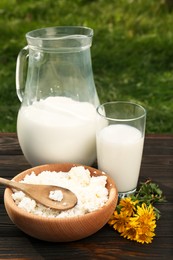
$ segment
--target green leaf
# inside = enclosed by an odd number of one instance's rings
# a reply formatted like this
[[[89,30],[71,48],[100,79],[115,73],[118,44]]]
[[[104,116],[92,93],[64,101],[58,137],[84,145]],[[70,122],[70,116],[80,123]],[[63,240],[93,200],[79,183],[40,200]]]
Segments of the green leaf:
[[[144,203],[149,206],[151,203],[152,205],[156,203],[165,202],[166,200],[165,196],[164,196],[162,191],[159,186],[155,183],[151,182],[151,180],[148,180],[144,183],[141,182],[140,185],[139,190],[136,191],[135,195],[132,196],[133,201],[134,200],[138,200],[140,205],[143,203]],[[154,206],[155,214],[156,214],[156,218],[159,219],[161,214],[160,215],[160,211]]]

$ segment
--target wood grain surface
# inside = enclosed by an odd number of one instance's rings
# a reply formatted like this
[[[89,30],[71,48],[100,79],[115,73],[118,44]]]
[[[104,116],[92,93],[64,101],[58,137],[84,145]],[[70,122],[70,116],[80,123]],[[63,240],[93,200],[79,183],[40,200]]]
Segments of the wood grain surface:
[[[173,135],[147,135],[145,141],[144,152],[139,182],[150,178],[160,186],[164,193],[167,199],[167,203],[160,203],[158,207],[162,214],[161,218],[157,223],[156,236],[151,244],[142,244],[122,238],[119,234],[106,224],[102,229],[95,234],[87,238],[75,242],[61,243],[57,243],[45,242],[32,238],[21,231],[11,222],[5,210],[3,199],[4,187],[0,186],[0,259],[83,259],[168,259],[172,259],[173,255]],[[22,153],[15,133],[0,133],[0,176],[10,179],[20,172],[30,167]]]

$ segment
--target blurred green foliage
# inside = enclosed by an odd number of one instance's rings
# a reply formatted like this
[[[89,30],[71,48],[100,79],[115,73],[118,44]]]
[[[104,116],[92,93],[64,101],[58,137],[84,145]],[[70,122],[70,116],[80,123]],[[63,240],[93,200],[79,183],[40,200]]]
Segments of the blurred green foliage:
[[[19,52],[26,44],[25,34],[29,31],[43,27],[69,25],[81,25],[90,27],[94,29],[93,45],[91,49],[93,69],[97,91],[101,102],[116,100],[127,100],[139,103],[147,109],[147,133],[171,133],[173,129],[173,31],[173,12],[171,7],[166,4],[164,0],[106,0],[78,0],[74,1],[66,0],[61,0],[57,1],[53,0],[1,0],[0,3],[0,132],[15,132],[17,113],[20,106],[15,89],[15,73],[16,59]]]

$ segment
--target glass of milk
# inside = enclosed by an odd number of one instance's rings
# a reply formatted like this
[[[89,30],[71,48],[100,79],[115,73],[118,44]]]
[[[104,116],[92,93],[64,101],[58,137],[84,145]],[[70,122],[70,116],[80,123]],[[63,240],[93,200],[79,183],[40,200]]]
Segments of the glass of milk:
[[[140,105],[128,102],[120,101],[114,101],[105,103],[97,107],[97,125],[96,134],[97,152],[97,156],[98,168],[103,171],[110,175],[114,180],[117,186],[118,192],[120,198],[128,196],[136,191],[139,175],[140,169],[143,150],[144,138],[145,134],[146,116],[146,110]]]

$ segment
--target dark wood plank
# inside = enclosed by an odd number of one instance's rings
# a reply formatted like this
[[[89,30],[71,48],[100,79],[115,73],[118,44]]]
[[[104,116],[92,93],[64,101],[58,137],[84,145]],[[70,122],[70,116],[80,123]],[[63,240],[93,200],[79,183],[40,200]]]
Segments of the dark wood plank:
[[[4,188],[0,186],[0,259],[86,259],[170,259],[173,255],[173,168],[173,135],[147,135],[145,142],[144,154],[141,168],[140,181],[144,181],[149,178],[159,184],[167,198],[167,202],[158,205],[162,215],[161,219],[157,222],[156,235],[152,244],[146,245],[142,245],[132,241],[123,238],[110,227],[106,225],[99,231],[95,234],[79,241],[67,243],[51,243],[35,239],[25,234],[16,227],[7,216],[3,202],[3,196]],[[4,134],[0,133],[0,176],[8,178],[11,178],[21,171],[25,170],[30,166],[27,162],[22,154],[20,147],[18,143],[16,134]]]
[[[0,133],[0,155],[2,154],[6,155],[11,154],[11,155],[13,154],[17,155],[15,154],[21,154],[21,150],[17,139],[17,134],[15,133]]]

